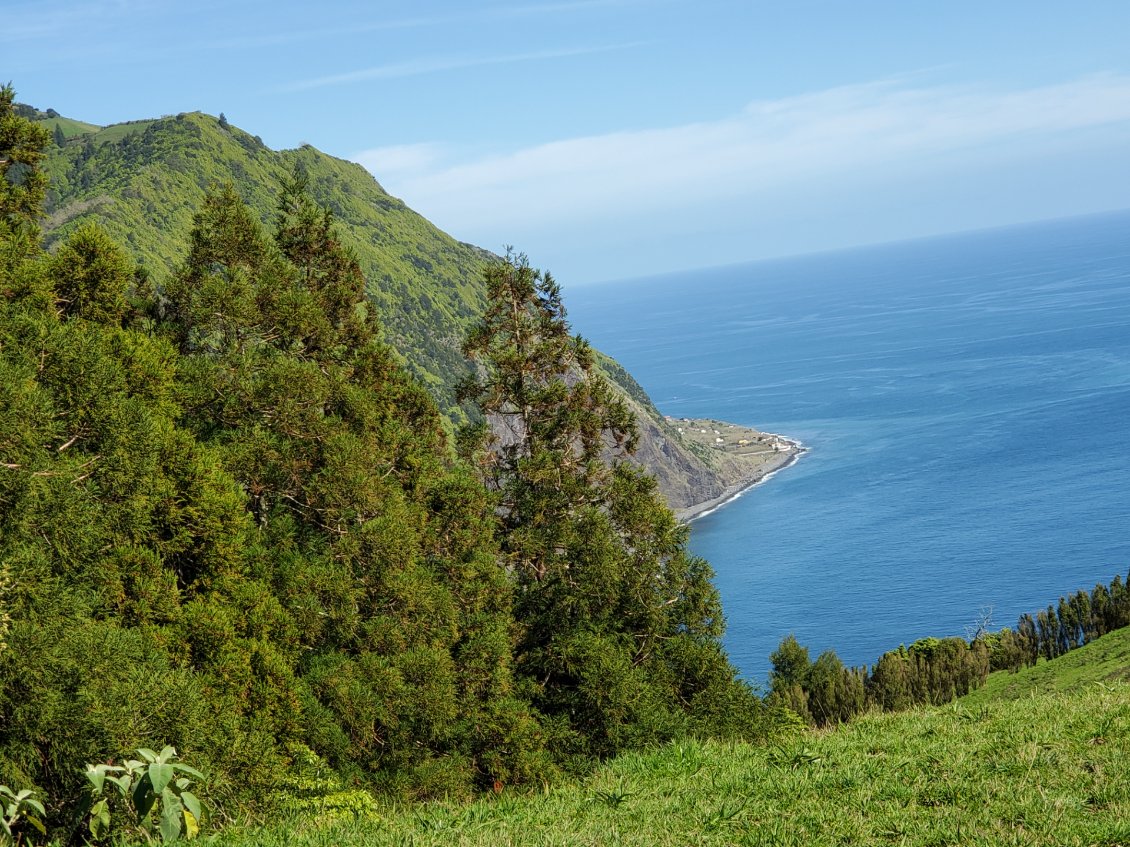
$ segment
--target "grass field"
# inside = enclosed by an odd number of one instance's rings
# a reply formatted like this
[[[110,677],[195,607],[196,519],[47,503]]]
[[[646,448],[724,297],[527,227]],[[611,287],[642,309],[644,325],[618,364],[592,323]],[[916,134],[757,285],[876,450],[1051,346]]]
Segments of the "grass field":
[[[995,700],[1010,699],[1044,693],[1068,691],[1092,683],[1130,682],[1130,628],[1122,628],[1050,662],[1043,662],[1014,674],[1005,672],[991,674],[984,687],[966,696],[962,702],[972,707]]]
[[[143,132],[150,124],[154,123],[153,119],[115,124],[101,129],[93,137],[94,143],[99,145],[120,140],[126,136],[138,132]]]
[[[507,792],[469,805],[441,803],[385,809],[373,817],[308,815],[265,829],[225,832],[215,843],[233,845],[779,845],[1130,845],[1130,680],[1126,679],[1130,629],[1020,675],[995,675],[984,692],[945,707],[866,717],[834,731],[804,734],[770,747],[682,741],[652,752],[620,756],[585,779],[526,796]]]
[[[99,126],[72,119],[63,117],[56,118],[46,118],[39,122],[53,132],[56,126],[61,127],[64,135],[67,139],[82,135],[94,133],[99,131]]]

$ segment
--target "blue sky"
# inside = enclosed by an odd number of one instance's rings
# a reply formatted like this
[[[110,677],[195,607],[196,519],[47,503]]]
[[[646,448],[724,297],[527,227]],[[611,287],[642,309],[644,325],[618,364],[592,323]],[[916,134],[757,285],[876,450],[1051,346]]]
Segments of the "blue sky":
[[[385,187],[456,237],[496,250],[513,244],[568,285],[1130,207],[1130,4],[1124,0],[927,2],[907,0],[697,0],[543,0],[532,2],[262,2],[258,0],[4,0],[0,76],[13,82],[22,101],[100,124],[191,110],[219,113],[278,149],[305,143],[366,165]]]

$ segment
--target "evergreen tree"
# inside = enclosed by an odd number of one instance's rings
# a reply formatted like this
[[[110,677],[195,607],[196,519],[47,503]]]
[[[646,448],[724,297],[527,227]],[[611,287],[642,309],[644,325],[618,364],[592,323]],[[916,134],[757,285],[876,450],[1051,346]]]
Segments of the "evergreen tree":
[[[1067,598],[1061,596],[1057,607],[1058,631],[1058,654],[1062,655],[1079,646],[1079,623],[1076,616],[1076,611]]]
[[[51,138],[46,128],[19,116],[14,107],[15,92],[11,86],[0,87],[0,222],[10,227],[34,223],[41,213],[48,178],[39,167]]]
[[[595,370],[591,347],[570,334],[560,290],[550,275],[532,269],[524,256],[511,255],[486,270],[488,307],[481,323],[469,334],[463,349],[479,366],[479,374],[463,387],[463,396],[475,399],[490,423],[463,434],[464,452],[476,453],[485,480],[496,496],[500,544],[516,590],[516,615],[522,628],[516,664],[534,703],[557,730],[558,751],[601,755],[685,732],[753,733],[760,714],[749,687],[739,682],[718,641],[724,623],[708,565],[686,551],[687,531],[661,502],[654,481],[620,460],[636,441],[635,423],[626,405]]]
[[[851,673],[833,651],[829,650],[822,653],[807,671],[805,682],[808,709],[815,723],[820,726],[845,722],[862,710],[864,705],[863,688],[858,676]]]
[[[1039,635],[1036,623],[1030,613],[1024,613],[1018,620],[1017,632],[1024,658],[1024,664],[1028,666],[1035,666],[1039,653]]]
[[[261,552],[257,567],[296,629],[288,645],[303,694],[301,716],[307,741],[339,768],[370,774],[399,791],[461,794],[472,784],[527,780],[543,773],[535,720],[513,694],[510,665],[513,633],[508,580],[492,554],[488,498],[463,468],[451,467],[437,410],[426,393],[405,374],[379,336],[356,262],[337,241],[331,219],[294,184],[284,190],[273,240],[268,240],[230,185],[212,193],[195,222],[188,261],[168,291],[171,332],[185,356],[187,418],[246,490]]]
[[[1050,660],[1062,654],[1060,638],[1060,623],[1054,607],[1050,604],[1046,609],[1038,612],[1036,618],[1036,624],[1039,637],[1041,655]]]
[[[1080,589],[1073,594],[1069,601],[1076,624],[1076,646],[1084,645],[1096,637],[1096,629],[1093,618],[1090,595],[1084,590]]]
[[[55,126],[53,133],[53,138],[57,147],[64,147],[66,143],[66,136],[62,129],[61,125],[57,123]]]
[[[807,722],[811,723],[813,719],[808,704],[808,694],[805,688],[811,666],[808,648],[800,645],[795,636],[791,634],[782,639],[778,647],[769,657],[772,667],[769,675],[770,689],[768,700],[771,705],[784,707],[793,711]]]
[[[52,258],[49,272],[54,282],[55,303],[61,314],[81,317],[103,324],[120,324],[128,308],[126,295],[134,279],[134,270],[126,255],[97,224],[84,224],[71,235]]]
[[[1120,574],[1116,574],[1111,583],[1110,590],[1110,605],[1108,631],[1130,625],[1130,592],[1124,583]]]
[[[25,265],[22,274],[17,274],[17,270],[28,258],[40,252],[38,222],[42,213],[47,183],[47,179],[40,166],[51,138],[46,128],[19,115],[14,104],[15,93],[11,85],[0,87],[0,297],[9,296],[30,283],[21,277],[28,272]]]
[[[261,760],[263,773],[273,773],[272,742],[261,744],[280,723],[256,734],[244,719],[262,700],[224,696],[205,682],[205,673],[185,668],[180,631],[183,610],[217,583],[241,570],[247,528],[241,495],[212,452],[201,448],[178,423],[175,352],[163,340],[123,328],[121,290],[133,277],[121,251],[94,228],[82,228],[50,258],[32,235],[38,213],[36,156],[4,150],[28,168],[16,182],[3,184],[5,214],[0,224],[0,384],[0,559],[10,580],[1,613],[11,616],[10,647],[0,658],[0,783],[34,785],[57,802],[52,814],[81,798],[82,766],[161,740],[205,758],[238,748]],[[19,126],[10,113],[0,116],[6,141],[37,138],[36,127]],[[224,753],[223,773],[240,774],[239,757]],[[238,665],[227,665],[222,676],[240,677]],[[245,617],[237,606],[230,616]],[[0,100],[10,105],[10,90]]]

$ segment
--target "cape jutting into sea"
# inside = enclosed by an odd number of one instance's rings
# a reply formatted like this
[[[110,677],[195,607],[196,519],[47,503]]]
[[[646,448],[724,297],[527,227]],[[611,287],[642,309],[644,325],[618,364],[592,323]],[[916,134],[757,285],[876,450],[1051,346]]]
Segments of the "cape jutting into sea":
[[[769,653],[791,632],[816,655],[832,647],[848,665],[871,664],[885,651],[927,636],[965,635],[989,609],[994,627],[1015,626],[1017,616],[1130,570],[1130,214],[1126,212],[568,289],[565,296],[574,328],[627,367],[667,415],[718,418],[796,437],[810,450],[792,467],[692,525],[692,549],[712,562],[728,622],[726,644],[738,668],[753,682],[766,679]]]

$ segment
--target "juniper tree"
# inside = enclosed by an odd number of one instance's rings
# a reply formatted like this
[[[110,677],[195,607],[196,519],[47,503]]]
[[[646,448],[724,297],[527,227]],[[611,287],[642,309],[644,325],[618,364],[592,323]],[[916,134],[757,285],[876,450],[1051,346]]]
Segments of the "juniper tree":
[[[724,622],[709,566],[686,550],[687,533],[660,499],[654,480],[624,461],[637,442],[636,425],[627,404],[596,370],[594,352],[582,338],[571,335],[559,287],[550,275],[531,268],[525,256],[511,254],[485,271],[488,305],[482,320],[468,335],[463,348],[479,369],[461,388],[461,397],[476,400],[487,422],[463,432],[464,450],[476,455],[485,480],[496,496],[499,544],[516,589],[516,615],[522,631],[516,662],[531,698],[555,730],[558,751],[600,755],[693,729],[705,732],[751,732],[759,710],[748,688],[739,682],[719,643]]]
[[[17,273],[26,260],[40,252],[38,221],[43,212],[47,178],[40,166],[51,138],[46,128],[21,116],[14,104],[15,92],[9,84],[0,88],[0,297],[9,296],[17,289],[28,287],[28,280],[19,278],[26,275],[27,268],[23,267],[24,274]]]
[[[782,639],[777,648],[769,657],[772,667],[769,675],[770,687],[769,700],[771,704],[788,708],[807,721],[812,721],[812,716],[808,707],[808,695],[805,687],[812,664],[810,658],[808,648],[800,645],[795,636],[791,634]]]
[[[507,579],[494,557],[486,493],[466,469],[450,463],[438,412],[427,393],[397,365],[393,352],[380,338],[359,267],[337,238],[332,220],[295,181],[284,189],[273,239],[267,236],[229,185],[211,194],[196,219],[188,261],[168,291],[173,333],[184,355],[187,419],[244,488],[257,529],[258,568],[294,629],[288,645],[301,685],[306,740],[334,764],[412,792],[461,793],[470,785],[542,777],[534,723],[527,708],[513,697],[510,667],[513,628]]]
[[[0,90],[0,221],[11,226],[21,223],[33,223],[41,213],[48,179],[39,166],[45,155],[45,150],[52,136],[45,127],[18,116],[14,104],[15,93],[11,86],[2,86]]]

